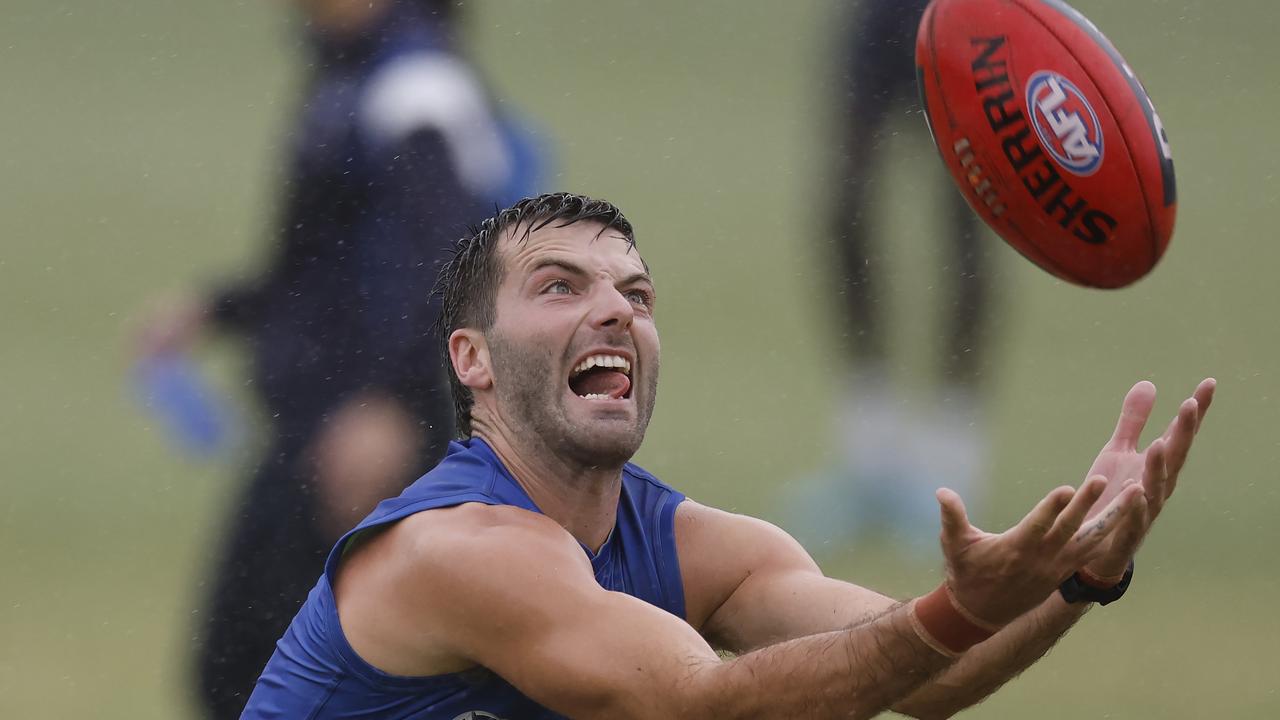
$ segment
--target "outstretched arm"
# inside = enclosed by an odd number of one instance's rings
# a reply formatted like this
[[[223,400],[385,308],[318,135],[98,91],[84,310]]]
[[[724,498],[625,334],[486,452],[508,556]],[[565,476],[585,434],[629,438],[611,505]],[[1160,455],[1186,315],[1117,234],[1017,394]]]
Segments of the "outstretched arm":
[[[859,627],[800,638],[724,662],[686,622],[629,595],[601,589],[578,543],[551,520],[514,508],[465,505],[410,517],[351,552],[334,588],[342,627],[354,650],[374,666],[397,675],[429,675],[481,666],[496,673],[540,704],[573,718],[663,719],[677,717],[767,718],[872,717],[953,661],[932,649],[914,630],[905,605]]]
[[[792,638],[873,622],[899,605],[894,600],[859,586],[823,576],[808,554],[786,534],[767,523],[685,502],[677,513],[678,539],[688,551],[681,554],[691,620],[714,645],[737,652],[747,652]],[[981,700],[1042,656],[1082,613],[1080,606],[1069,606],[1054,593],[1032,611],[1021,615],[987,640],[973,647],[941,674],[891,704],[895,711],[921,718],[946,717]],[[692,581],[703,574],[725,583],[728,572],[725,562],[713,569],[710,558],[727,555],[709,550],[712,544],[751,549],[745,561],[757,564],[740,578],[735,590],[716,607],[711,585]],[[1106,486],[1102,478],[1093,478],[1066,504],[1069,494],[1051,495],[1049,502],[1062,509],[1058,522],[1044,528],[1055,533],[1077,525]],[[1131,528],[1139,524],[1139,494],[1132,490],[1113,501],[1110,515],[1094,519],[1093,529],[1118,521]],[[951,518],[947,532],[955,539],[973,531],[953,495],[944,497],[944,518]],[[1042,598],[1054,589],[1049,583]]]
[[[736,553],[682,552],[682,564],[689,558],[685,574],[713,576],[716,584],[696,586],[689,596],[690,618],[715,645],[741,652],[789,638],[865,622],[894,605],[893,600],[865,588],[824,577],[807,553],[784,532],[764,522],[685,503],[677,517],[678,540],[689,546],[723,544]],[[1213,397],[1214,382],[1207,379],[1183,405],[1165,433],[1141,454],[1136,451],[1137,439],[1154,402],[1154,387],[1140,382],[1126,397],[1117,429],[1090,471],[1097,492],[1096,472],[1109,473],[1101,498],[1086,508],[1096,532],[1106,533],[1106,552],[1085,566],[1096,577],[1113,577],[1122,574],[1156,515],[1173,490],[1196,431]],[[1042,604],[967,652],[956,664],[895,706],[895,710],[920,717],[946,717],[983,699],[1042,656],[1083,615],[1088,605],[1069,605],[1054,592]],[[733,564],[698,562],[716,556],[740,558]],[[1130,497],[1121,507],[1113,501],[1123,492]],[[1113,516],[1098,518],[1105,504]]]
[[[952,572],[948,584],[953,600],[935,591],[929,611],[924,600],[888,608],[874,619],[853,627],[812,634],[723,661],[690,624],[630,596],[601,589],[579,544],[551,519],[515,508],[468,505],[411,516],[351,552],[334,588],[342,625],[352,647],[371,664],[396,675],[427,675],[481,666],[492,670],[539,703],[568,716],[582,718],[658,718],[711,716],[731,718],[861,718],[875,716],[955,661],[947,631],[959,625],[965,611],[997,627],[1025,613],[1054,588],[1062,574],[1094,557],[1103,536],[1080,524],[1102,487],[1083,493],[1060,487],[1044,499],[1015,528],[995,536],[969,526],[957,497],[942,495],[947,530],[942,544]]]

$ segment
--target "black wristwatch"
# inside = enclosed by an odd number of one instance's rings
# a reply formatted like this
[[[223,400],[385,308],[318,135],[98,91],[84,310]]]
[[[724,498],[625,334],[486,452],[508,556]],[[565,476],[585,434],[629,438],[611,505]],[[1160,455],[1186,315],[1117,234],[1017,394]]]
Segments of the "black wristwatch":
[[[1100,588],[1085,582],[1078,572],[1066,579],[1059,587],[1059,591],[1065,601],[1071,603],[1095,602],[1101,605],[1106,605],[1121,598],[1130,584],[1134,571],[1134,564],[1132,560],[1119,583],[1109,588]]]

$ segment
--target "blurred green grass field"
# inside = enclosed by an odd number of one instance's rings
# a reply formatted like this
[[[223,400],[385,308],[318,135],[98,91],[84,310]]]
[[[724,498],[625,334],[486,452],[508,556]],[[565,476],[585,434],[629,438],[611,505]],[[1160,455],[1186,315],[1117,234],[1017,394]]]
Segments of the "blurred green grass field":
[[[128,394],[129,322],[155,292],[252,269],[263,251],[283,122],[290,108],[299,58],[283,3],[134,0],[117,4],[9,0],[0,27],[0,178],[0,398],[0,599],[0,718],[176,718],[192,716],[184,688],[186,651],[223,506],[237,487],[233,469],[191,464],[173,456]],[[1081,2],[1077,5],[1111,37],[1142,76],[1170,132],[1179,174],[1181,215],[1171,250],[1153,275],[1128,291],[1090,292],[1054,280],[990,237],[1003,302],[989,372],[995,445],[992,504],[975,522],[1003,528],[1052,485],[1077,481],[1110,429],[1122,394],[1136,379],[1151,378],[1161,387],[1160,424],[1201,376],[1218,376],[1221,392],[1177,495],[1143,553],[1131,598],[1090,614],[1053,654],[966,718],[1280,718],[1276,559],[1280,446],[1275,215],[1280,208],[1275,128],[1280,9],[1262,0]],[[610,198],[628,211],[659,284],[664,352],[662,400],[640,461],[704,502],[779,520],[789,480],[826,462],[831,451],[828,418],[841,373],[841,323],[825,290],[817,195],[823,163],[824,61],[835,5],[829,2],[574,2],[492,2],[473,9],[469,26],[479,59],[499,91],[558,136],[560,187]],[[937,161],[918,121],[908,117],[881,199],[891,243],[903,387],[928,383],[940,257],[912,179]],[[935,584],[937,568],[897,566],[877,546],[833,552],[830,571],[905,596]],[[233,392],[242,379],[233,346],[209,348],[220,383]]]

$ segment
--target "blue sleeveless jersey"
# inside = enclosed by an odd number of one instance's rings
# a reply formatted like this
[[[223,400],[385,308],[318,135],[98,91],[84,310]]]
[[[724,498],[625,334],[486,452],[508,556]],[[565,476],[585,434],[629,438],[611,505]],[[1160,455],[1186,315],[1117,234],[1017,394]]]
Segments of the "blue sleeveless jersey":
[[[402,720],[407,719],[473,720],[539,720],[563,717],[533,702],[497,675],[481,667],[460,673],[421,677],[392,676],[363,661],[348,643],[340,626],[331,584],[347,541],[358,532],[398,521],[414,513],[472,502],[520,507],[538,513],[537,507],[482,440],[451,443],[444,461],[397,497],[382,502],[369,516],[337,543],[327,560],[324,573],[284,635],[258,681],[242,718]],[[598,553],[589,555],[598,583],[606,589],[626,593],[685,618],[684,594],[675,545],[673,525],[675,509],[685,497],[639,467],[625,465],[615,528]]]

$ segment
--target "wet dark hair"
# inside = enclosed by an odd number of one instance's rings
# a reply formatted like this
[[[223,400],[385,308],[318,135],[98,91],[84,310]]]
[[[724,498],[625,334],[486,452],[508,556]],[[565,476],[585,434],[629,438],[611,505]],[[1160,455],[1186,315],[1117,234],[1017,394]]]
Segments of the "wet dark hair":
[[[633,228],[620,209],[606,201],[568,193],[552,193],[524,199],[470,229],[467,235],[454,244],[452,258],[442,265],[433,292],[441,304],[441,315],[437,325],[444,364],[448,372],[459,437],[469,437],[472,431],[471,415],[474,399],[472,392],[460,382],[450,359],[448,345],[450,335],[459,328],[467,327],[488,331],[496,320],[496,293],[504,277],[503,261],[497,252],[499,240],[514,228],[522,227],[521,243],[533,233],[548,226],[565,227],[580,222],[594,222],[602,225],[601,233],[610,229],[620,232],[633,248],[635,244]]]

